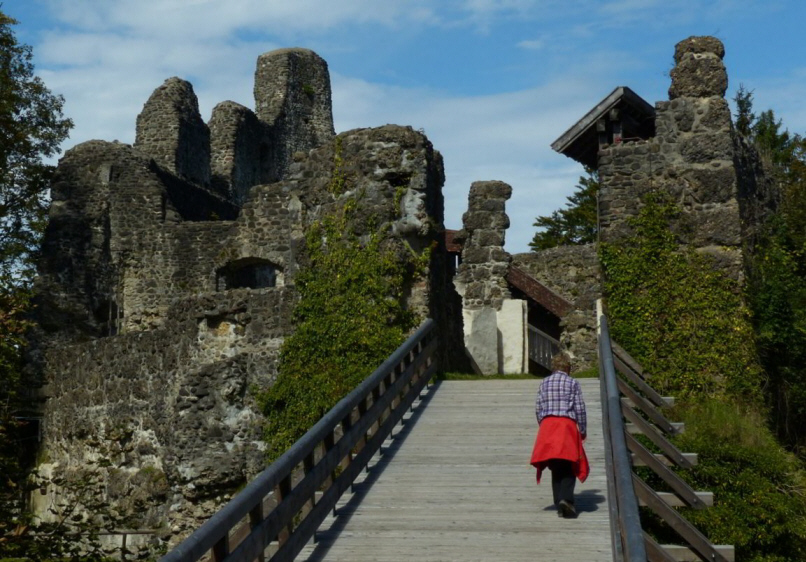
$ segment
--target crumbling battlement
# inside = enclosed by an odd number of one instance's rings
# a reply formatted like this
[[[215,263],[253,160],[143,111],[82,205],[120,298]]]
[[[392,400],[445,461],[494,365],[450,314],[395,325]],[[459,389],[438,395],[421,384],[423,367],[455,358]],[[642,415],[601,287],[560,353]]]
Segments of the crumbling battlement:
[[[316,220],[349,203],[359,218],[352,226],[359,235],[376,228],[388,234],[387,243],[403,257],[430,251],[427,272],[408,289],[408,307],[437,321],[447,340],[461,341],[460,304],[448,281],[443,229],[443,160],[425,136],[409,127],[390,125],[333,135],[327,66],[316,54],[292,48],[260,56],[256,84],[256,113],[232,101],[217,105],[208,126],[201,120],[191,84],[171,78],[150,97],[138,119],[136,146],[100,141],[86,142],[68,151],[59,163],[52,188],[53,204],[44,240],[36,293],[37,328],[32,332],[29,365],[43,380],[44,411],[41,474],[63,476],[97,468],[106,502],[138,527],[159,528],[175,539],[195,527],[263,466],[259,416],[251,390],[273,384],[281,341],[293,331],[294,278],[305,258],[305,235]],[[48,518],[48,509],[65,491],[52,487],[36,498],[39,513]],[[331,189],[337,164],[343,190]],[[109,466],[98,466],[98,458],[109,459]]]
[[[311,50],[295,48],[272,51],[259,57],[255,74],[255,112],[233,102],[223,102],[214,108],[209,125],[200,116],[197,99],[191,84],[176,77],[170,78],[153,92],[137,119],[135,148],[153,158],[161,168],[185,180],[213,190],[238,205],[242,205],[251,186],[275,182],[285,176],[296,152],[306,152],[328,141],[334,134],[329,73],[326,62]]]
[[[503,300],[509,298],[510,294],[505,278],[512,257],[504,249],[505,233],[510,224],[509,219],[505,211],[505,203],[511,197],[512,189],[508,184],[498,181],[478,181],[471,185],[468,198],[468,210],[463,216],[463,231],[456,238],[463,244],[462,259],[454,282],[463,298],[465,309],[491,308],[500,311]]]
[[[681,244],[692,246],[713,256],[727,272],[737,278],[743,277],[742,248],[751,232],[774,205],[774,199],[758,164],[733,129],[729,106],[724,97],[727,86],[727,74],[723,63],[724,47],[720,41],[712,37],[691,37],[677,44],[675,51],[675,66],[671,73],[670,100],[656,103],[655,136],[647,140],[612,145],[599,152],[599,168],[601,187],[599,198],[599,223],[601,241],[613,241],[629,233],[628,219],[638,213],[643,196],[653,191],[668,192],[683,211],[672,227]]]

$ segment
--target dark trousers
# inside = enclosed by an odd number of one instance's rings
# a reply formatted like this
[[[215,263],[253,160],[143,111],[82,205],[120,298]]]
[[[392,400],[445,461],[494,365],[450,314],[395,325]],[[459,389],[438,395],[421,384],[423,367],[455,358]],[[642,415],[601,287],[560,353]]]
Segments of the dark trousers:
[[[574,503],[574,488],[576,479],[573,468],[573,462],[562,459],[552,459],[548,461],[548,467],[551,471],[552,475],[552,483],[553,497],[555,505],[559,504],[560,500],[564,500],[573,505]]]

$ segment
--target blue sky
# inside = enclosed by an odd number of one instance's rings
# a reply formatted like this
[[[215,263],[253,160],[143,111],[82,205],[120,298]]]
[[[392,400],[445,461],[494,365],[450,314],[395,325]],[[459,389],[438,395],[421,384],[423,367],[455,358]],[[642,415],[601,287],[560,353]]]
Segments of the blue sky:
[[[66,97],[65,112],[76,125],[63,149],[93,138],[133,143],[136,117],[152,91],[168,77],[179,76],[192,82],[205,120],[216,103],[229,99],[253,108],[253,76],[257,55],[276,48],[297,46],[313,49],[328,62],[333,86],[334,119],[337,132],[392,123],[421,128],[446,159],[446,227],[460,228],[471,181],[501,179],[514,187],[507,209],[512,223],[505,247],[512,253],[527,251],[535,217],[563,207],[583,171],[580,165],[552,151],[549,144],[615,87],[627,85],[651,103],[666,99],[675,43],[691,35],[714,35],[724,42],[730,84],[727,97],[732,98],[739,83],[754,91],[757,110],[772,108],[792,132],[806,133],[806,43],[803,39],[806,3],[801,0],[579,0],[3,0],[2,11],[21,22],[15,29],[19,40],[33,47],[37,71],[52,91]]]

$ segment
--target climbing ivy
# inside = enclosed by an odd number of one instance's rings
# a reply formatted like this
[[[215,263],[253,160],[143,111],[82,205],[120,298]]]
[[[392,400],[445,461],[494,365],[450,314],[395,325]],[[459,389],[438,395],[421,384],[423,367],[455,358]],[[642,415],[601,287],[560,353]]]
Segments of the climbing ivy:
[[[654,383],[660,390],[682,396],[693,394],[723,395],[727,393],[754,401],[758,399],[761,386],[761,371],[755,356],[754,340],[747,310],[743,303],[738,283],[717,269],[709,256],[679,246],[668,225],[680,211],[660,194],[651,194],[645,199],[642,211],[630,222],[634,233],[622,242],[600,245],[600,255],[605,277],[608,314],[611,319],[613,337],[651,370]]]
[[[384,361],[404,340],[417,323],[416,315],[406,308],[405,298],[409,287],[428,261],[429,251],[419,255],[389,238],[385,229],[370,228],[371,232],[360,235],[353,231],[355,222],[372,225],[358,208],[356,199],[345,200],[339,209],[325,216],[311,227],[306,236],[307,263],[296,276],[296,286],[300,297],[294,312],[296,325],[294,333],[286,339],[281,350],[277,380],[273,386],[261,394],[260,400],[266,419],[266,435],[270,459],[275,459],[297,440],[342,398]],[[330,193],[339,194],[347,180],[342,170],[339,146]]]

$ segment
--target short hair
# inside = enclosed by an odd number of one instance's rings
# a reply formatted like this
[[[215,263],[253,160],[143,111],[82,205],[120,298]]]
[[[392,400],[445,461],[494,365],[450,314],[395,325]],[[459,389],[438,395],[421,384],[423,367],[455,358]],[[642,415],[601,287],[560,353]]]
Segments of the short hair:
[[[559,352],[552,357],[551,366],[552,372],[557,371],[562,371],[568,374],[572,373],[571,372],[571,360],[568,354],[564,352]]]

